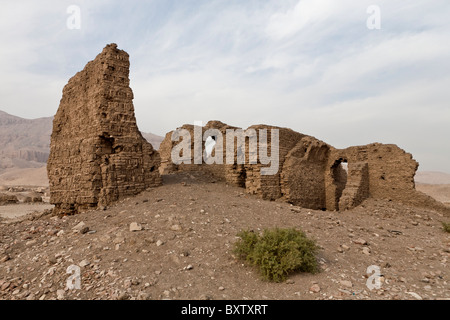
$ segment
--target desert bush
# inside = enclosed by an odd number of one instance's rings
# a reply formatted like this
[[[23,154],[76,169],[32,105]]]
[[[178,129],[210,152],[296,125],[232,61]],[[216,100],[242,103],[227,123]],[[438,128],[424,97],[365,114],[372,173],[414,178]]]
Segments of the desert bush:
[[[448,223],[442,222],[443,228],[444,231],[448,233],[450,233],[450,223]]]
[[[259,268],[262,277],[267,280],[277,282],[284,281],[290,273],[297,272],[306,272],[315,273],[319,271],[316,255],[318,251],[318,247],[314,240],[308,239],[302,231],[298,231],[294,229],[266,229],[260,236],[252,231],[242,231],[237,235],[241,238],[235,245],[234,252],[238,257]]]

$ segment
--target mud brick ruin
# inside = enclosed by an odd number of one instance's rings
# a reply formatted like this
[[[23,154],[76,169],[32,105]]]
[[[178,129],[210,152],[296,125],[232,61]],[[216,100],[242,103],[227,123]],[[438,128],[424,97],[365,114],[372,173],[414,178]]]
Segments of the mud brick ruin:
[[[315,138],[288,129],[263,125],[253,126],[248,129],[279,130],[279,171],[273,175],[261,175],[262,163],[227,164],[224,158],[223,164],[174,164],[171,158],[171,152],[178,142],[172,141],[172,131],[167,134],[160,147],[159,153],[142,137],[137,127],[132,100],[133,94],[129,84],[129,55],[113,44],[107,46],[97,58],[71,79],[64,89],[59,109],[54,119],[50,156],[48,162],[48,174],[50,182],[51,200],[57,213],[73,213],[110,204],[124,197],[135,195],[150,187],[158,187],[162,182],[160,174],[169,174],[181,171],[204,171],[235,186],[245,188],[248,193],[259,195],[264,199],[285,201],[306,208],[322,210],[347,210],[358,206],[367,198],[386,199],[442,209],[442,204],[415,190],[414,178],[418,165],[411,155],[395,145],[388,145],[376,143],[364,146],[337,149]],[[211,121],[200,129],[203,135],[208,129],[216,129],[225,137],[226,129],[239,129],[217,121]],[[194,125],[185,125],[181,128],[191,134],[191,156],[205,150],[205,143],[194,146]],[[226,139],[222,139],[223,150],[226,150]],[[233,156],[237,159],[236,143]],[[247,140],[246,150],[247,160],[249,149]]]
[[[261,164],[224,164],[202,164],[174,164],[171,158],[171,151],[179,142],[172,141],[172,131],[167,134],[160,147],[161,161],[161,174],[169,174],[179,171],[204,171],[232,185],[245,188],[247,193],[259,195],[264,199],[285,201],[301,207],[319,210],[346,210],[356,207],[368,198],[395,200],[418,205],[443,208],[431,198],[415,190],[414,178],[418,165],[411,155],[395,145],[388,145],[376,143],[364,146],[352,147],[343,150],[337,149],[313,137],[302,134],[286,128],[259,125],[248,128],[257,130],[262,129],[279,129],[279,170],[277,174],[265,176],[260,174]],[[217,121],[211,121],[202,128],[202,134],[211,129],[217,129],[225,136],[226,129],[238,129]],[[178,129],[187,129],[191,134],[192,151],[194,149],[194,125],[185,125]],[[226,150],[226,138],[222,140],[224,150]],[[247,140],[246,145],[247,156],[249,148]],[[204,141],[201,149],[205,149]]]
[[[162,182],[159,172],[160,158],[158,153],[142,136],[137,126],[133,106],[133,93],[129,85],[129,55],[124,51],[117,49],[117,45],[111,43],[95,59],[87,64],[84,70],[75,75],[64,88],[61,102],[53,123],[53,130],[51,138],[51,149],[47,167],[50,184],[51,203],[55,205],[55,212],[69,214],[100,206],[105,206],[123,197],[135,195],[150,187],[159,186]]]

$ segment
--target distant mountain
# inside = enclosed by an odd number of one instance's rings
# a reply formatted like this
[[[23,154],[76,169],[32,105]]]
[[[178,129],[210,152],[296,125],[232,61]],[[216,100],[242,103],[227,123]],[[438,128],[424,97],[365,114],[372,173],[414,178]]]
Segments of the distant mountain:
[[[147,133],[141,132],[143,136],[147,141],[151,143],[154,149],[158,150],[160,146],[160,145],[164,139],[164,137],[156,135],[151,133]]]
[[[52,117],[31,120],[25,119],[8,114],[0,110],[0,169],[12,167],[27,168],[33,168],[45,165],[49,154],[50,136],[52,128]]]
[[[50,139],[52,128],[53,117],[42,118],[30,120],[11,115],[0,110],[0,171],[7,168],[37,168],[45,166],[49,155],[50,145]],[[164,138],[151,133],[141,133],[152,145],[155,149],[159,149],[160,144]]]
[[[450,174],[441,172],[427,171],[418,171],[415,178],[416,183],[427,184],[450,184]]]

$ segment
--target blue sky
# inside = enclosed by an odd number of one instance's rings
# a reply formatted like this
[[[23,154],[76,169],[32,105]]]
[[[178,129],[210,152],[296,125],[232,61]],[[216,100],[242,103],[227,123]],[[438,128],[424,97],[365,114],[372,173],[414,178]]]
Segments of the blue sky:
[[[394,143],[412,154],[420,164],[420,169],[449,172],[450,142],[450,3],[446,0],[276,0],[243,0],[114,1],[0,0],[0,110],[27,118],[51,116],[56,113],[64,85],[108,44],[114,42],[131,55],[131,84],[135,97],[134,104],[140,130],[162,135],[183,124],[198,121],[219,120],[242,128],[262,123],[287,127],[316,137],[339,148],[376,142]],[[81,29],[67,29],[67,9],[71,4],[80,7]],[[367,29],[367,9],[371,4],[380,7],[381,29]]]

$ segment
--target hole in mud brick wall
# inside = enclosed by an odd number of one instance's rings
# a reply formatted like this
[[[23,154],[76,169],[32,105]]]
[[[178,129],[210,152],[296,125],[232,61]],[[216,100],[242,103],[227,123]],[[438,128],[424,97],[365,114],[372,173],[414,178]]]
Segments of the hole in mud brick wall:
[[[115,139],[113,137],[109,136],[110,135],[106,133],[101,136],[100,135],[100,140],[101,152],[103,155],[107,155],[115,153],[115,149],[113,147]]]
[[[113,149],[113,153],[119,153],[123,151],[124,147],[119,145],[119,146],[114,147]]]
[[[205,149],[207,157],[210,157],[212,154],[214,148],[216,144],[216,137],[212,136],[209,136],[205,142]]]
[[[348,163],[346,162],[342,162],[341,165],[342,167],[346,172],[348,176]]]
[[[340,200],[347,183],[348,173],[348,161],[345,159],[340,158],[342,159],[336,160],[331,169],[332,176],[333,180],[333,184],[335,185],[335,206],[337,210],[339,207],[339,202]]]

